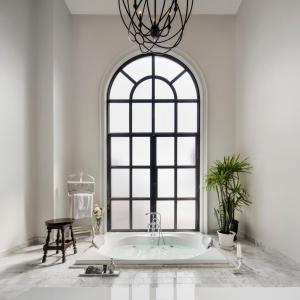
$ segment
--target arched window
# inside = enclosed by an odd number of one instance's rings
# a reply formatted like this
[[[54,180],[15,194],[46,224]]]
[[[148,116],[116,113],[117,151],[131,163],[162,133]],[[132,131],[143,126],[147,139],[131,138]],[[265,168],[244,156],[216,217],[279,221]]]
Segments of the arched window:
[[[159,56],[151,54],[136,56],[125,63],[114,73],[108,88],[107,97],[107,187],[108,231],[134,231],[145,230],[149,219],[148,212],[160,212],[162,216],[162,226],[164,230],[199,230],[199,185],[200,163],[200,92],[194,76],[187,66],[177,59],[169,55]]]

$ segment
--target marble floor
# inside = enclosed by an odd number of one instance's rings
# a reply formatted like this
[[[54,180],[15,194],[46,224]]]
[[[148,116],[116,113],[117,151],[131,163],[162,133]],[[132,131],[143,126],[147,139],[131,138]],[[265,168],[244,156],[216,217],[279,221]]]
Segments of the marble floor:
[[[124,300],[141,300],[140,296],[134,297],[134,291],[145,291],[149,288],[150,294],[155,290],[155,295],[168,295],[154,299],[174,299],[181,300],[176,291],[192,291],[198,288],[207,287],[300,287],[300,265],[278,253],[266,252],[247,241],[242,241],[245,267],[239,275],[232,274],[233,268],[229,267],[223,268],[200,267],[194,268],[147,268],[141,269],[131,268],[121,269],[120,277],[100,278],[88,278],[78,277],[82,270],[71,268],[75,260],[80,254],[87,250],[90,245],[87,241],[78,241],[78,254],[73,255],[71,248],[67,253],[67,263],[61,264],[61,255],[51,254],[45,264],[41,264],[42,250],[42,245],[31,246],[14,252],[7,256],[0,258],[0,300],[18,299],[20,295],[34,287],[106,287],[114,291],[119,290],[124,291]],[[222,251],[231,262],[235,263],[235,251]],[[184,292],[182,299],[187,299]]]

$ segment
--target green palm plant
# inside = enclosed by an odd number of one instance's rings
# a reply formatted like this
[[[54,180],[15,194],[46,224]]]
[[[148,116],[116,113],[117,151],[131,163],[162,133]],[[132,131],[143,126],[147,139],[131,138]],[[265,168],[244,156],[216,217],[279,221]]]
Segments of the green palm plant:
[[[218,207],[214,209],[215,216],[216,216],[219,228],[221,233],[228,234],[230,233],[230,227],[231,223],[234,219],[236,211],[241,211],[242,205],[250,205],[249,195],[246,190],[242,185],[240,181],[240,174],[246,173],[250,173],[252,168],[247,159],[241,159],[239,155],[225,156],[223,161],[217,160],[209,169],[208,173],[205,177],[205,186],[208,191],[215,190],[218,196]]]

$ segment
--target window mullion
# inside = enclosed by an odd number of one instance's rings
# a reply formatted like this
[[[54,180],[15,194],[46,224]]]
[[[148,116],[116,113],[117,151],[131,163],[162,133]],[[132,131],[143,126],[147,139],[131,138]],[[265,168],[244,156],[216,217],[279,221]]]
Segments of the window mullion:
[[[133,224],[132,217],[132,196],[133,198],[132,191],[132,103],[130,100],[129,105],[129,156],[130,154],[129,161],[129,214],[130,212],[129,221],[129,227],[131,231],[132,229],[132,222]]]
[[[153,54],[151,58],[152,60],[152,79],[151,77],[152,83],[152,93],[151,97],[152,105],[152,136],[150,141],[151,145],[151,164],[150,168],[151,178],[151,190],[150,211],[152,212],[156,212],[156,208],[157,188],[157,178],[156,157],[156,147],[155,126],[155,58]]]

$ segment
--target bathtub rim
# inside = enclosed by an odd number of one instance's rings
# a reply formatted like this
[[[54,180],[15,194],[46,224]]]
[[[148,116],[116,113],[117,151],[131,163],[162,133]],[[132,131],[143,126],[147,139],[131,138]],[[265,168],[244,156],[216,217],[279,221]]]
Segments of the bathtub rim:
[[[132,267],[136,266],[143,267],[165,267],[163,266],[172,267],[182,267],[186,266],[199,267],[203,266],[208,267],[227,267],[231,265],[226,257],[215,247],[211,247],[201,254],[192,258],[186,259],[171,259],[167,260],[161,259],[154,260],[136,259],[135,260],[129,259],[114,259],[114,261],[117,266],[128,267]],[[106,264],[110,261],[111,257],[101,254],[97,248],[91,248],[84,252],[81,257],[75,261],[75,265],[79,266],[94,265],[99,265]],[[119,237],[138,236],[146,236],[148,233],[134,232],[109,232],[99,237],[102,241],[102,246],[110,239],[115,239]],[[170,235],[184,236],[189,238],[196,237],[201,238],[210,237],[207,235],[205,235],[199,232],[163,232],[163,234]]]

